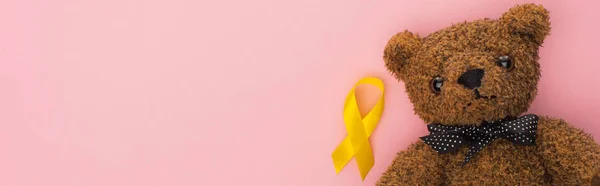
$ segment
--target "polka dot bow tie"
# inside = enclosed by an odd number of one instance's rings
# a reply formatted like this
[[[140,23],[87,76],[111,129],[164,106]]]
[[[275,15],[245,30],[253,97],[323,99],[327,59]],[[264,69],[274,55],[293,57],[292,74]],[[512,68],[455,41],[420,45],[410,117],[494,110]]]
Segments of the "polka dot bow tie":
[[[505,119],[494,122],[485,123],[480,126],[461,126],[457,127],[449,126],[445,126],[438,124],[432,124],[428,125],[429,135],[421,137],[422,140],[434,150],[441,154],[458,151],[463,145],[469,145],[469,151],[464,161],[463,165],[467,163],[473,156],[494,140],[498,138],[502,138],[519,145],[533,145],[535,141],[538,120],[538,116],[531,114],[530,115],[526,115],[513,120]]]

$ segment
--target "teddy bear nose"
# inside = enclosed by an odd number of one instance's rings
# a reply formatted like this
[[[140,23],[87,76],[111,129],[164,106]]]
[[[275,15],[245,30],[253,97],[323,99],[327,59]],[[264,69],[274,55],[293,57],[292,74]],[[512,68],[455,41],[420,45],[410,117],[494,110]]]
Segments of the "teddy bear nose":
[[[474,89],[481,86],[481,79],[483,78],[484,74],[484,70],[482,69],[471,69],[462,74],[458,79],[458,83],[468,89]]]

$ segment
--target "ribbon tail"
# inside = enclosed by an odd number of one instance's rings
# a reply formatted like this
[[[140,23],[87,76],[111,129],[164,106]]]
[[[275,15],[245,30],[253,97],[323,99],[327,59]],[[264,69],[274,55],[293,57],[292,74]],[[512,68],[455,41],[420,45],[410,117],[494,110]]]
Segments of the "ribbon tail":
[[[334,151],[332,154],[332,158],[336,172],[337,175],[341,171],[354,156],[354,151],[352,147],[352,142],[351,144],[350,138],[346,137],[342,142]]]
[[[487,136],[483,137],[480,137],[476,138],[476,141],[470,141],[469,147],[469,151],[466,157],[464,163],[466,163],[470,161],[474,156],[484,148],[490,144],[492,143],[492,142],[495,138],[491,136]]]
[[[361,175],[361,179],[364,181],[364,180],[374,164],[374,159],[371,146],[370,145],[368,141],[366,141],[356,152],[355,150],[355,155],[356,161],[358,165],[359,171]]]

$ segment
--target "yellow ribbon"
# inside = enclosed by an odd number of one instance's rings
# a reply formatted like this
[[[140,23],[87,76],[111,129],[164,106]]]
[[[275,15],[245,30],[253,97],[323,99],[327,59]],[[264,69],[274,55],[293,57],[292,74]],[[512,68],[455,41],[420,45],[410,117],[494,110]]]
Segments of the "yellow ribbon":
[[[382,81],[376,78],[370,77],[362,79],[356,83],[349,93],[346,99],[343,115],[344,121],[348,135],[334,151],[332,157],[337,175],[352,158],[354,156],[358,165],[362,180],[364,180],[366,176],[374,164],[374,159],[369,141],[369,137],[377,125],[381,117],[384,105],[384,86]],[[356,99],[355,92],[356,87],[361,84],[368,84],[373,85],[380,89],[381,95],[377,103],[363,119],[361,116]]]

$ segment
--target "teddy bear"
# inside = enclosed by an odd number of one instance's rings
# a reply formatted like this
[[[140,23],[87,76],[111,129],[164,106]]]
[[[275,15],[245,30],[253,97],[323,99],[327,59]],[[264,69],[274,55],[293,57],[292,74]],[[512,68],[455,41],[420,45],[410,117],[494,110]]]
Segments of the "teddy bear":
[[[544,40],[550,33],[549,11],[539,4],[521,4],[510,8],[497,19],[481,19],[454,24],[423,37],[405,30],[394,35],[385,46],[383,58],[387,69],[394,77],[405,84],[405,90],[416,114],[426,123],[430,134],[420,138],[399,153],[379,179],[376,185],[577,185],[599,185],[600,161],[600,147],[590,135],[558,118],[525,113],[537,94],[537,84],[541,74],[538,54]]]

